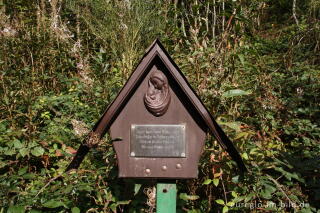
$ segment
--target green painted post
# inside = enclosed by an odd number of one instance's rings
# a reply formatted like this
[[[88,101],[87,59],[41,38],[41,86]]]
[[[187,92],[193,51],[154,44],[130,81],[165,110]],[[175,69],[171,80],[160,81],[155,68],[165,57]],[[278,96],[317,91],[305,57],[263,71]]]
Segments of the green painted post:
[[[177,193],[176,184],[174,183],[157,183],[156,202],[156,212],[159,213],[176,213],[176,205]]]

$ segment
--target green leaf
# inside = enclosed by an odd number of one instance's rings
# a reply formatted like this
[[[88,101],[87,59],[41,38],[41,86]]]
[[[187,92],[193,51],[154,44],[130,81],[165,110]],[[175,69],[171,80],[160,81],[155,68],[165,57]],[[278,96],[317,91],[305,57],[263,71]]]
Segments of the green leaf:
[[[224,206],[223,209],[222,213],[224,213],[228,212],[229,208],[226,206]]]
[[[44,150],[45,151],[42,147],[38,146],[39,147],[36,147],[31,150],[31,154],[37,157],[38,157],[44,154]]]
[[[277,189],[273,186],[269,184],[267,183],[269,182],[265,182],[264,184],[264,188],[260,193],[263,198],[267,199],[271,199],[272,197],[272,193],[274,193]]]
[[[10,155],[15,155],[16,153],[17,152],[13,149],[10,149],[6,151],[5,154],[5,155],[12,156]]]
[[[215,202],[221,205],[224,205],[226,203],[221,199],[217,199],[219,200],[215,200]]]
[[[247,153],[243,153],[242,155],[243,159],[248,160],[248,154]]]
[[[222,97],[227,98],[239,96],[247,95],[251,94],[251,91],[246,91],[239,89],[233,89],[235,90],[230,90],[223,93],[222,96]]]
[[[231,192],[231,193],[234,198],[238,197],[237,193],[234,191]]]
[[[43,204],[43,207],[51,208],[55,208],[59,207],[64,206],[64,203],[60,201],[55,200],[51,200]]]
[[[24,213],[25,211],[25,207],[23,206],[10,206],[7,211],[7,213]]]
[[[245,199],[244,202],[250,202],[248,201],[252,200],[252,198],[256,195],[253,193],[248,194],[246,197],[245,195]]]
[[[27,173],[23,175],[23,178],[26,179],[33,179],[37,176],[33,173]]]
[[[71,192],[73,188],[73,185],[69,185],[67,186],[63,189],[63,192],[66,194],[72,193]]]
[[[235,183],[239,183],[239,175],[232,177],[232,182]]]
[[[243,201],[245,198],[246,197],[239,196],[237,197],[236,197],[232,200],[236,203]]]
[[[138,193],[140,190],[142,185],[140,184],[135,184],[134,187],[134,195],[138,194]]]
[[[249,134],[249,132],[242,132],[238,133],[235,137],[234,140],[239,140],[237,139],[246,138],[244,139],[248,138]]]
[[[80,209],[77,207],[73,207],[71,210],[72,213],[80,213]]]
[[[232,207],[236,204],[235,203],[231,201],[226,204],[226,205],[230,207]]]
[[[127,205],[132,201],[130,200],[126,200],[124,201],[119,201],[118,200],[117,205]]]
[[[22,148],[23,146],[23,144],[17,139],[16,138],[13,142],[15,148],[18,149]]]
[[[132,200],[127,200],[125,201],[119,201],[110,205],[110,209],[115,212],[117,207],[117,206],[122,205],[128,205],[131,201]]]
[[[210,179],[206,179],[203,183],[203,185],[207,185],[211,183],[213,181]]]
[[[236,131],[236,132],[240,132],[241,130],[241,123],[239,122],[221,122],[220,120],[219,124],[224,125]]]
[[[269,193],[266,191],[261,191],[260,194],[263,198],[267,199],[271,199],[272,197],[271,193]]]
[[[33,209],[28,212],[30,213],[41,213],[41,211],[39,210],[35,210]]]
[[[19,168],[18,175],[20,175],[20,176],[26,173],[28,168],[28,166],[26,166],[24,167],[20,169]]]
[[[214,178],[216,179],[213,179],[213,184],[217,187],[219,183],[219,179],[218,178]]]
[[[190,200],[195,200],[199,199],[199,196],[195,195],[188,195],[185,193],[180,193],[180,197],[179,195],[180,199],[187,201]]]
[[[110,205],[110,209],[114,212],[116,211],[117,205],[118,204],[114,203]]]
[[[242,65],[244,66],[244,56],[242,54],[238,54],[238,58],[239,58]]]
[[[19,153],[20,153],[22,157],[24,157],[29,154],[29,149],[27,148],[21,148],[20,150],[19,148]]]

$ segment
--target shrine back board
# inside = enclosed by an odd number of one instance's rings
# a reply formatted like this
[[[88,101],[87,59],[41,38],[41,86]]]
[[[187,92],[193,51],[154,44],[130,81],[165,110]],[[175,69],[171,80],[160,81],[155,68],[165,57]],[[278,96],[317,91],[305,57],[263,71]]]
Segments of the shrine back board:
[[[110,129],[110,135],[114,140],[113,145],[116,151],[119,169],[119,177],[152,178],[172,178],[176,179],[185,178],[196,178],[198,174],[198,163],[207,133],[213,134],[221,146],[226,150],[242,171],[247,170],[237,150],[229,139],[213,118],[184,76],[162,45],[159,40],[155,40],[148,49],[138,65],[116,98],[108,107],[93,129],[88,141],[101,137]],[[83,158],[78,152],[69,166],[67,170],[78,166]],[[86,144],[82,144],[79,149],[85,154],[91,148]]]

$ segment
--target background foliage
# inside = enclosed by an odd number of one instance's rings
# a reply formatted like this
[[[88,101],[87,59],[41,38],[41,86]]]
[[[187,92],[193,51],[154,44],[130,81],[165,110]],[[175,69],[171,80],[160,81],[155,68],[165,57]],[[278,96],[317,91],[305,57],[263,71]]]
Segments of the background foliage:
[[[78,146],[109,103],[113,100],[147,47],[158,36],[197,92],[238,148],[249,170],[248,174],[240,175],[235,164],[217,144],[213,137],[208,139],[199,166],[199,180],[178,180],[178,212],[310,212],[320,212],[320,157],[320,4],[318,0],[218,0],[164,1],[140,0],[0,0],[0,113],[0,212],[155,212],[152,196],[154,182],[117,179],[117,163],[110,140],[107,136],[96,149],[91,150],[78,171],[64,172]]]

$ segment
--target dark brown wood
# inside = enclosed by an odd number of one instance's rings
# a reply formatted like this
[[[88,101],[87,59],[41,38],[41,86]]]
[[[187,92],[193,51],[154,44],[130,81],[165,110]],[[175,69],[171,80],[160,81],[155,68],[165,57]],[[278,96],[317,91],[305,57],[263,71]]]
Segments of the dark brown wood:
[[[111,126],[110,133],[112,138],[122,137],[122,141],[114,142],[114,146],[117,154],[119,169],[119,177],[136,177],[171,178],[196,178],[198,173],[198,163],[204,143],[206,135],[206,127],[199,116],[193,113],[194,117],[187,109],[191,104],[186,102],[185,97],[181,96],[182,91],[177,87],[168,70],[158,60],[150,70],[126,105]],[[185,125],[186,154],[185,158],[139,157],[130,157],[130,130],[132,124],[169,125]],[[148,80],[153,70],[162,70],[169,80],[171,97],[171,103],[166,113],[160,117],[155,116],[147,111],[144,105],[143,98],[145,92],[148,88]]]
[[[215,121],[188,82],[182,73],[161,44],[159,40],[155,40],[149,48],[139,64],[126,83],[114,101],[109,106],[103,115],[93,129],[94,134],[101,137],[110,129],[111,138],[121,138],[121,141],[114,142],[114,146],[116,151],[119,164],[119,177],[143,177],[166,178],[193,178],[197,177],[197,164],[201,154],[207,132],[212,133],[220,144],[230,155],[236,162],[242,171],[246,171],[246,168],[239,154],[233,144]],[[186,125],[186,157],[182,158],[134,157],[130,155],[130,129],[133,124],[171,125]],[[146,92],[150,91],[150,80],[155,72],[160,72],[168,79],[170,100],[167,108],[159,114],[153,113],[146,106],[144,100]],[[77,154],[68,169],[77,168],[82,161]],[[158,92],[163,92],[160,87]]]

